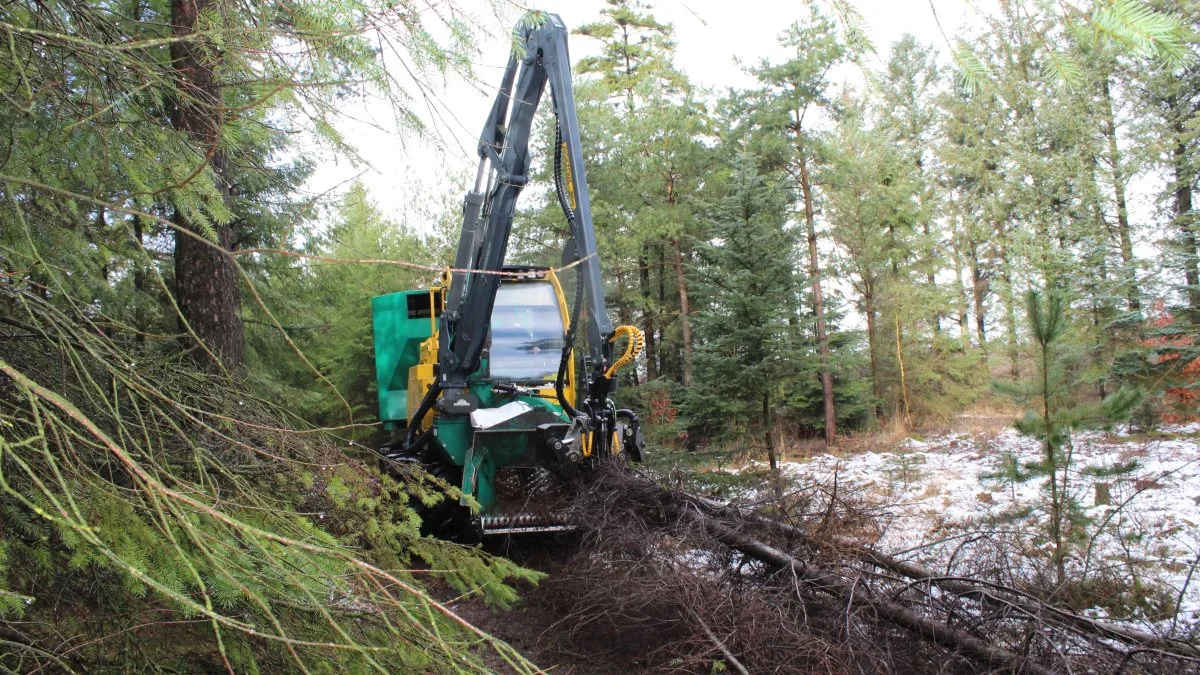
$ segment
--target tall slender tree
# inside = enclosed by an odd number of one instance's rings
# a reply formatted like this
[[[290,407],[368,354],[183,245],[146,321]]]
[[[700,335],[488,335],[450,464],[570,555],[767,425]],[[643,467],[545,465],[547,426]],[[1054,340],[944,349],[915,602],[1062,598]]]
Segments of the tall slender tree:
[[[182,322],[204,345],[202,361],[215,368],[211,353],[226,370],[239,371],[245,362],[244,329],[241,314],[241,298],[237,271],[227,252],[233,248],[235,237],[231,216],[227,215],[201,223],[202,215],[177,207],[174,219],[179,228],[175,238],[175,289]],[[171,124],[192,139],[196,149],[197,172],[211,171],[215,191],[227,200],[232,187],[229,167],[221,136],[227,111],[217,72],[221,65],[221,50],[209,38],[199,36],[201,17],[219,22],[228,21],[222,0],[172,0],[170,13],[173,39],[170,50],[177,85]]]
[[[648,139],[636,138],[637,121],[647,106],[667,106],[662,97],[670,97],[686,85],[686,79],[673,65],[674,42],[672,26],[658,21],[638,0],[607,0],[607,7],[601,11],[601,20],[580,26],[576,32],[603,44],[599,54],[581,59],[573,71],[586,82],[589,76],[599,81],[587,83],[579,99],[588,135],[601,144],[620,138],[619,146],[603,157],[609,170],[592,170],[598,182],[596,192],[597,209],[606,210],[623,226],[620,239],[633,239],[621,249],[637,248],[631,274],[626,269],[629,265],[618,262],[616,268],[619,279],[618,297],[626,307],[631,294],[624,291],[630,276],[636,277],[639,313],[646,336],[647,376],[651,381],[663,374],[665,328],[664,293],[655,294],[654,273],[662,289],[664,235],[637,218],[642,209],[650,205],[640,191],[644,186],[645,151],[653,146]],[[673,172],[669,171],[652,182],[675,200],[671,182]],[[593,152],[594,161],[601,157]]]
[[[837,418],[816,218],[816,198],[811,167],[816,157],[812,127],[816,119],[829,104],[828,89],[831,69],[848,58],[847,49],[840,40],[834,23],[814,6],[810,5],[810,17],[805,23],[795,23],[783,33],[779,43],[792,52],[790,59],[778,64],[763,62],[750,70],[763,88],[753,94],[751,106],[755,111],[749,118],[751,128],[756,130],[764,156],[774,160],[790,174],[797,189],[808,252],[807,264],[821,364],[820,376],[823,396],[825,440],[828,446],[835,443]]]

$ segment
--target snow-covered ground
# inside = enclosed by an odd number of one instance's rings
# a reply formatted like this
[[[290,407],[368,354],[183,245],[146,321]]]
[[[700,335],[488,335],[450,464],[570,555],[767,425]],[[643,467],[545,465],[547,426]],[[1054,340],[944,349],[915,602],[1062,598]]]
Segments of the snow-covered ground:
[[[888,449],[845,456],[824,455],[783,462],[780,470],[798,485],[832,482],[835,472],[840,485],[855,487],[872,501],[887,507],[877,548],[953,573],[995,562],[990,552],[998,552],[1021,575],[1048,568],[1050,544],[1046,541],[1049,503],[1045,477],[1015,482],[997,477],[1010,453],[1021,463],[1039,461],[1042,456],[1041,443],[1012,429],[984,434],[947,434],[918,440],[908,439]],[[1200,424],[1164,428],[1152,436],[1086,431],[1073,436],[1070,491],[1091,521],[1075,532],[1081,537],[1071,551],[1069,574],[1091,581],[1105,577],[1159,589],[1160,606],[1179,604],[1179,622],[1200,620],[1200,460]],[[1113,618],[1144,626],[1149,622],[1138,607],[1113,613]],[[1126,468],[1116,475],[1096,476],[1096,469]],[[1097,498],[1097,483],[1108,484],[1108,499]],[[1093,614],[1108,614],[1097,607]]]

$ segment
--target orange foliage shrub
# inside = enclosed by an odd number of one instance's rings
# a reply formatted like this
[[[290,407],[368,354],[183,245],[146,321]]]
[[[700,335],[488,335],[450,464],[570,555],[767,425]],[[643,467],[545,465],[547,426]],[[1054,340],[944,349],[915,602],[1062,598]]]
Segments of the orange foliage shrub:
[[[1197,399],[1200,388],[1200,357],[1196,357],[1183,364],[1174,364],[1169,370],[1171,383],[1176,385],[1166,389],[1164,402],[1169,409],[1163,413],[1163,422],[1176,423],[1200,420],[1200,412]],[[1165,310],[1163,301],[1155,301],[1152,311],[1152,317],[1148,323],[1151,328],[1164,329],[1164,334],[1142,340],[1144,346],[1169,348],[1158,355],[1156,364],[1161,365],[1180,360],[1184,356],[1183,351],[1194,345],[1192,336],[1184,331],[1181,325],[1178,331],[1169,332],[1171,328],[1176,325],[1176,319],[1171,313]]]

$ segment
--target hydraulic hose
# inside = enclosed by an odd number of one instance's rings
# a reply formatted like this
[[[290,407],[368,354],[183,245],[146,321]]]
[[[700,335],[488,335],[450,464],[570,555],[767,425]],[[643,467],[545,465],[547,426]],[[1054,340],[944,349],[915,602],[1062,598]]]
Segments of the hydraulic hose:
[[[576,295],[571,318],[564,341],[563,349],[555,384],[555,390],[559,404],[571,419],[578,417],[578,412],[566,397],[564,391],[564,382],[572,354],[577,326],[580,319],[580,312],[583,300],[583,282],[581,274],[577,273]],[[568,224],[569,231],[573,234],[575,225],[575,214],[568,201],[563,178],[563,146],[561,126],[556,118],[555,133],[554,167],[553,171],[556,195]]]
[[[440,390],[440,384],[435,380],[430,386],[422,400],[420,405],[410,421],[408,427],[405,439],[405,446],[406,450],[415,444],[415,436],[419,423],[433,405]]]
[[[621,325],[616,328],[610,338],[610,342],[623,335],[627,338],[625,351],[605,372],[605,378],[613,378],[621,368],[633,362],[643,350],[645,345],[645,334],[635,326],[627,325]]]
[[[417,453],[427,445],[434,435],[434,430],[431,428],[424,432],[410,444],[406,440],[406,444],[402,449],[401,453],[390,453],[386,456],[392,460],[398,455],[407,455],[415,457]]]
[[[555,390],[558,400],[564,411],[572,420],[578,416],[578,412],[566,398],[564,391],[564,382],[572,354],[575,335],[581,312],[583,289],[582,279],[577,273],[577,281],[575,303],[572,309],[572,314],[565,338],[563,349],[555,384]]]
[[[561,208],[568,223],[570,233],[574,233],[575,217],[574,211],[569,202],[563,178],[563,144],[561,128],[556,118],[555,137],[554,168],[553,170],[556,194]]]

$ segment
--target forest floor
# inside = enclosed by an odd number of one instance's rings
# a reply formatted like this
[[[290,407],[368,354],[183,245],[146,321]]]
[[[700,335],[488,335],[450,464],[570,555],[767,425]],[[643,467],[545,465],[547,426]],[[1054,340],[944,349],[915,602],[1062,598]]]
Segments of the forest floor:
[[[570,557],[579,549],[576,537],[564,535],[545,542],[534,538],[507,542],[493,551],[504,555],[524,566],[545,573],[547,577],[536,586],[526,586],[519,589],[522,598],[510,609],[487,608],[480,600],[472,599],[449,603],[452,610],[476,626],[514,647],[529,660],[547,671],[565,675],[610,675],[658,672],[646,651],[658,646],[652,638],[643,641],[620,632],[597,631],[594,638],[584,642],[573,640],[568,634],[572,620],[571,589],[564,586]],[[499,673],[513,671],[491,654],[484,654],[489,666]]]
[[[1015,580],[1030,580],[1046,568],[1052,547],[1047,532],[1049,502],[1047,480],[1041,476],[1023,480],[1005,467],[1014,457],[1018,466],[1039,461],[1043,452],[1039,441],[1020,435],[1010,424],[996,428],[965,417],[959,428],[921,436],[876,440],[871,448],[845,452],[786,458],[779,466],[788,486],[836,483],[876,506],[877,549],[949,573],[973,573],[1001,564],[1014,566],[1006,575]],[[1150,631],[1168,631],[1200,619],[1200,423],[1162,427],[1151,433],[1083,431],[1071,437],[1072,467],[1068,490],[1086,518],[1073,528],[1068,574],[1072,581],[1089,586],[1099,600],[1074,609]],[[724,499],[751,502],[766,496],[761,488],[726,486]],[[709,475],[763,474],[766,463],[750,461]]]
[[[1020,436],[1011,426],[1011,415],[964,415],[953,427],[921,435],[875,434],[846,439],[836,453],[797,444],[783,454],[780,485],[772,487],[766,462],[737,453],[683,453],[662,455],[651,464],[651,472],[733,504],[763,504],[782,491],[838,490],[872,513],[874,548],[955,575],[988,577],[1019,587],[1035,587],[1050,568],[1045,479],[1012,480],[1003,477],[1006,458],[1015,458],[1018,464],[1037,461],[1042,454],[1038,441]],[[1082,613],[1157,633],[1188,634],[1200,621],[1200,505],[1200,424],[1167,426],[1153,433],[1083,432],[1073,436],[1070,490],[1087,519],[1076,526],[1068,570],[1074,594],[1057,600]],[[522,589],[522,600],[510,611],[489,610],[472,601],[454,605],[464,617],[516,647],[536,663],[560,673],[649,672],[655,662],[646,655],[656,647],[652,637],[600,630],[590,645],[563,639],[571,614],[570,589],[555,583],[574,544],[569,539],[551,543],[513,542],[499,552],[549,575],[538,587]]]

